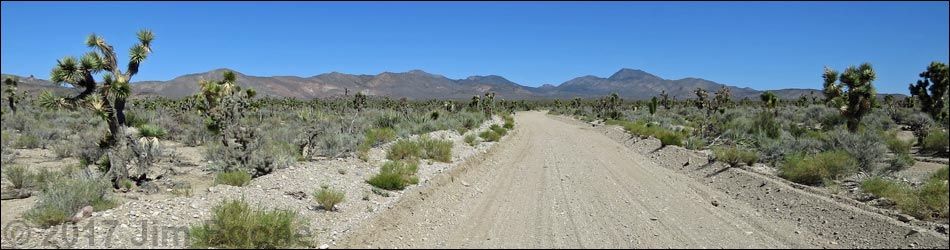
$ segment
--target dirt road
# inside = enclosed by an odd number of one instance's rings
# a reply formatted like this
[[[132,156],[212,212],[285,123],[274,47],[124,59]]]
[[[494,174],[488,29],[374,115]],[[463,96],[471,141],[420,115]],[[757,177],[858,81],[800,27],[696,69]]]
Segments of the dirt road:
[[[540,112],[523,112],[516,116],[517,128],[482,159],[463,166],[440,183],[436,183],[405,199],[392,209],[347,235],[338,246],[360,248],[602,248],[742,248],[833,247],[833,243],[815,241],[816,235],[789,221],[770,219],[760,216],[756,210],[690,178],[659,166],[643,156],[627,149],[619,143],[578,123],[569,123]]]

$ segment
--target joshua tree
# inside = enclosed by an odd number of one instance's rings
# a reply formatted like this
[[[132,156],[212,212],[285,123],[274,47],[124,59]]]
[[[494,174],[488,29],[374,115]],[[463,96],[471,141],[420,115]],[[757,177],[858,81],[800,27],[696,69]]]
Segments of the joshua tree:
[[[366,95],[361,92],[357,92],[354,97],[353,102],[353,107],[359,112],[363,110],[367,105],[367,99]]]
[[[708,93],[705,89],[699,88],[693,90],[697,97],[697,99],[695,102],[696,107],[700,109],[701,110],[709,106]]]
[[[573,108],[577,109],[581,107],[581,98],[579,97],[574,97],[572,100],[572,104],[571,104]]]
[[[485,97],[481,99],[481,106],[484,111],[485,115],[490,118],[493,113],[494,101],[495,93],[493,92],[488,92],[490,93],[485,93]]]
[[[622,100],[617,93],[611,93],[610,95],[603,97],[600,101],[600,105],[598,109],[598,117],[606,119],[608,118],[613,119],[619,119],[620,115],[619,109],[621,104],[622,104]]]
[[[823,76],[825,80],[824,89],[826,100],[831,100],[832,103],[841,102],[834,100],[838,99],[846,102],[846,106],[841,107],[841,114],[847,118],[847,125],[850,132],[856,132],[862,118],[872,110],[875,104],[875,90],[872,83],[876,78],[876,74],[869,63],[863,63],[858,67],[850,66],[838,77],[837,72],[826,68]],[[835,78],[840,78],[840,84],[834,84]],[[847,91],[844,90],[846,86]]]
[[[769,91],[764,91],[760,96],[760,100],[762,101],[763,105],[766,109],[773,110],[774,112],[778,99],[777,97],[773,92]]]
[[[4,79],[4,84],[7,87],[4,92],[6,93],[9,105],[10,108],[13,114],[16,114],[17,108],[16,109],[17,95],[17,86],[19,81],[19,77],[14,76]]]
[[[825,71],[822,77],[824,81],[823,88],[823,93],[825,97],[825,104],[836,108],[840,108],[843,103],[842,98],[844,94],[843,90],[839,84],[835,84],[838,78],[838,72],[826,66],[825,67]]]
[[[657,107],[658,103],[658,100],[656,96],[654,96],[648,105],[649,111],[652,117],[656,112]]]
[[[201,109],[209,119],[206,123],[208,129],[214,133],[225,136],[222,132],[235,123],[244,116],[243,111],[248,108],[248,104],[247,100],[256,96],[256,91],[250,88],[242,90],[241,86],[236,85],[236,76],[234,72],[230,71],[223,71],[223,79],[218,81],[204,80],[199,81],[199,90],[205,99],[204,105]],[[226,146],[229,140],[223,139],[223,142]]]
[[[715,97],[710,107],[710,111],[717,111],[720,113],[724,113],[726,107],[731,101],[730,95],[731,89],[723,85],[720,90],[715,93]]]
[[[469,107],[472,111],[477,111],[479,108],[480,98],[478,95],[474,95],[471,100]]]
[[[923,72],[918,76],[924,79],[918,80],[916,84],[911,84],[909,88],[911,95],[916,97],[920,102],[922,111],[930,114],[933,119],[938,121],[942,121],[948,118],[948,112],[943,110],[947,106],[948,100],[948,89],[950,89],[950,82],[948,82],[948,66],[943,63],[934,61],[927,67],[927,71]],[[928,94],[927,90],[931,91]]]
[[[107,44],[104,38],[95,34],[90,34],[86,40],[86,45],[93,49],[78,60],[74,57],[68,56],[57,61],[57,65],[51,70],[50,80],[56,83],[66,83],[84,90],[76,96],[58,99],[51,95],[40,101],[47,104],[57,103],[61,106],[76,108],[82,104],[91,109],[107,121],[110,134],[100,145],[107,148],[115,143],[119,134],[120,126],[124,126],[125,122],[124,110],[127,98],[131,92],[129,83],[132,77],[138,73],[140,65],[152,51],[150,45],[155,36],[150,30],[141,30],[136,34],[140,43],[134,45],[129,51],[129,60],[125,73],[118,66],[118,62],[115,51],[111,45]],[[102,72],[102,83],[97,83],[93,76]],[[99,93],[94,93],[98,89]]]
[[[664,89],[660,95],[662,97],[661,104],[667,110],[671,108],[671,101],[668,94],[667,94]]]

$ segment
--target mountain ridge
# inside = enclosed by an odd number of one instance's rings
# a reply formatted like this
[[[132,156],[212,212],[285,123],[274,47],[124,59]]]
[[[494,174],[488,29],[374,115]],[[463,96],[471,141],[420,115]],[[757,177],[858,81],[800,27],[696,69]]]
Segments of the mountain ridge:
[[[696,97],[693,91],[697,88],[703,88],[712,93],[725,86],[731,88],[731,97],[736,100],[746,98],[756,99],[764,91],[746,87],[731,86],[696,77],[688,77],[676,80],[666,79],[638,69],[623,68],[607,77],[588,75],[573,78],[557,85],[547,84],[537,87],[524,86],[497,75],[474,75],[459,79],[453,79],[419,69],[414,69],[404,72],[382,72],[376,75],[348,74],[334,71],[306,77],[294,76],[252,76],[226,68],[216,68],[209,71],[182,75],[167,81],[140,81],[132,83],[134,96],[162,96],[170,98],[179,98],[197,93],[199,80],[220,79],[223,72],[229,70],[235,73],[238,84],[258,90],[259,95],[277,97],[293,97],[303,99],[332,97],[360,92],[370,95],[414,99],[466,99],[489,92],[494,92],[499,99],[513,99],[594,98],[615,93],[626,99],[637,99],[644,100],[665,93],[677,99],[688,99]],[[822,92],[817,89],[790,88],[786,89],[770,90],[783,99],[796,99],[803,95],[820,97]],[[43,79],[31,78],[31,87],[58,86]]]

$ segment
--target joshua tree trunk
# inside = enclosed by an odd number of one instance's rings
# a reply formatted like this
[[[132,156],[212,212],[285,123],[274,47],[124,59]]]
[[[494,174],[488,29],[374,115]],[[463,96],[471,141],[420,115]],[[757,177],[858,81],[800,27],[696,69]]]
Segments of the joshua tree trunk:
[[[12,111],[13,114],[16,114],[17,111],[15,102],[15,98],[13,96],[9,96],[11,97],[8,97],[9,106]]]

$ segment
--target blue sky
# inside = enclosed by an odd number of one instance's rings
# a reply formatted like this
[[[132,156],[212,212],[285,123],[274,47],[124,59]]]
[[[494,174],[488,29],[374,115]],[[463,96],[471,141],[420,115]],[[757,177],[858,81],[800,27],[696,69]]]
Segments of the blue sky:
[[[878,92],[908,94],[907,85],[915,80],[931,61],[948,62],[950,19],[948,2],[2,2],[2,44],[0,71],[7,73],[47,78],[55,60],[67,55],[79,56],[88,51],[83,41],[90,32],[100,34],[121,53],[120,60],[124,65],[129,47],[135,43],[135,32],[143,27],[155,31],[154,51],[133,81],[172,79],[177,76],[225,67],[256,76],[290,75],[306,77],[333,71],[355,74],[372,74],[419,69],[457,79],[473,75],[497,74],[523,85],[557,84],[585,74],[606,77],[622,68],[640,69],[668,79],[698,77],[730,85],[760,89],[795,88],[820,88],[823,65],[842,71],[846,66],[869,62],[876,68]]]

